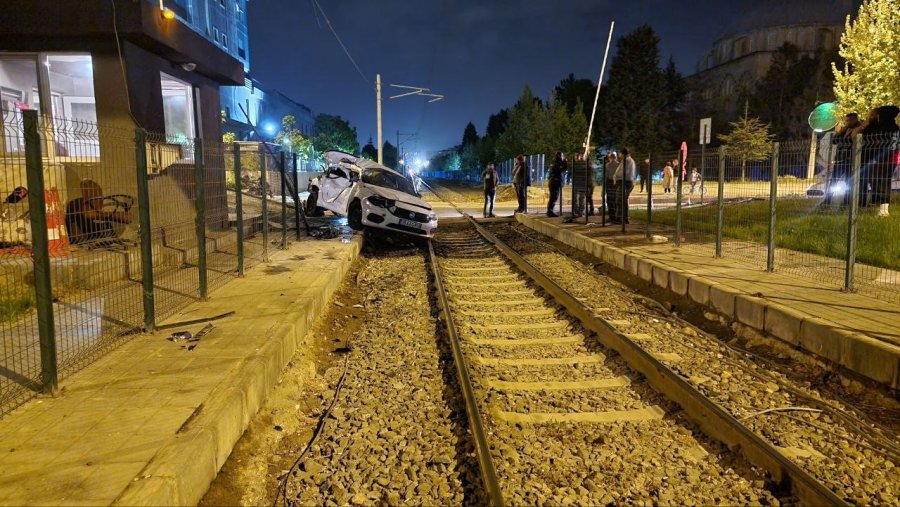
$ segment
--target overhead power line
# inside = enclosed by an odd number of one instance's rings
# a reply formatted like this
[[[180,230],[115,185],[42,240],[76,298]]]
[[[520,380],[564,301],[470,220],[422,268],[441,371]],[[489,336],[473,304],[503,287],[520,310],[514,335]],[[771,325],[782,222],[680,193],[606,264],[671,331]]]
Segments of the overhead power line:
[[[342,41],[340,37],[334,28],[327,15],[317,0],[311,0],[314,5],[322,15],[323,18],[339,44],[350,61],[364,81],[371,86],[371,82],[362,71]]]

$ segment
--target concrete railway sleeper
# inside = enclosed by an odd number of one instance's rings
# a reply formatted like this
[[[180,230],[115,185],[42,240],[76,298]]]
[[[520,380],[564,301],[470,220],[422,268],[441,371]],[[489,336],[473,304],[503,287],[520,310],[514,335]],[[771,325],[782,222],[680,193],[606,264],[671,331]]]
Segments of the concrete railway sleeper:
[[[779,505],[798,501],[784,476],[771,474],[706,434],[680,406],[658,392],[646,376],[636,372],[616,350],[601,343],[591,329],[551,298],[546,289],[510,262],[499,264],[496,247],[467,224],[436,236],[431,254],[435,283],[452,343],[463,390],[471,397],[467,407],[488,497],[492,503],[528,504],[559,503],[592,504],[706,504],[710,503]],[[472,300],[469,269],[492,265],[492,276],[518,280],[518,285],[495,284]],[[528,302],[528,309],[542,308],[548,311],[507,316],[512,307],[499,304],[512,299]],[[813,504],[809,495],[799,490],[799,499]],[[482,255],[473,255],[470,247],[477,244]]]

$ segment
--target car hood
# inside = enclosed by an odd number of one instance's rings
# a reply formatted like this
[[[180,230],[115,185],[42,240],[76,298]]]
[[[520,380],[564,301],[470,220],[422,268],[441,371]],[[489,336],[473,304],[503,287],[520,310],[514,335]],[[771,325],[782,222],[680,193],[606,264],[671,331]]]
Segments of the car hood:
[[[426,202],[420,198],[406,193],[391,189],[368,184],[366,184],[366,188],[383,197],[427,211],[431,211],[432,207]]]

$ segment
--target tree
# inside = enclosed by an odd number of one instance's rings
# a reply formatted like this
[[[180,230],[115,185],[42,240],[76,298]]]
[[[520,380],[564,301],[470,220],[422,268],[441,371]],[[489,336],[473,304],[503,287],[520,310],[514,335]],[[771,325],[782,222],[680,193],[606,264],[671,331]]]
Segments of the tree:
[[[840,54],[846,61],[842,69],[832,64],[832,70],[835,79],[834,92],[842,115],[852,111],[862,114],[873,108],[890,104],[900,104],[900,30],[900,0],[867,0],[861,5],[856,19],[852,21],[848,17],[840,45]]]
[[[630,147],[639,151],[647,152],[657,148],[662,140],[660,119],[667,97],[664,76],[659,67],[659,40],[651,26],[644,25],[617,40],[616,53],[610,65],[609,79],[605,87],[601,90],[598,108],[597,139],[601,144],[619,147]]]
[[[566,106],[567,111],[571,114],[580,109],[584,117],[589,119],[592,112],[593,104],[596,92],[596,88],[591,80],[587,79],[576,79],[574,74],[570,73],[567,77],[560,81],[554,89],[553,94],[555,100]]]
[[[464,132],[460,149],[463,149],[467,146],[478,142],[479,138],[476,128],[472,122],[469,122],[466,126]]]
[[[519,100],[509,111],[505,129],[497,139],[496,150],[498,158],[503,159],[511,158],[527,151],[526,146],[534,144],[534,140],[537,136],[536,127],[543,124],[538,117],[541,113],[540,100],[534,96],[530,87],[526,85]]]
[[[473,170],[478,169],[481,165],[479,146],[480,141],[474,141],[476,142],[471,142],[461,147],[459,151],[459,165],[462,170]]]
[[[755,117],[749,117],[749,104],[745,103],[744,116],[737,121],[730,123],[731,129],[730,134],[721,134],[717,137],[725,146],[727,155],[741,158],[741,181],[746,180],[746,162],[764,160],[769,154],[774,136],[769,133],[769,125],[765,124]]]
[[[383,165],[396,170],[399,166],[399,150],[393,145],[389,142],[385,141],[383,145],[382,151],[382,155]]]
[[[660,127],[661,135],[669,145],[677,145],[680,140],[685,138],[684,133],[679,130],[679,125],[683,124],[684,108],[687,96],[687,91],[683,76],[676,68],[674,60],[670,57],[669,61],[663,72],[663,78],[665,89],[665,97],[662,109],[660,113]]]
[[[432,157],[428,165],[435,170],[444,171],[456,171],[460,170],[460,157],[455,147],[454,149],[445,150],[438,153]]]
[[[287,115],[282,118],[282,128],[276,135],[275,142],[281,145],[288,154],[297,153],[301,160],[310,160],[314,155],[314,150],[312,142],[301,133],[296,127],[296,118],[292,115]]]
[[[485,133],[485,137],[486,137],[496,140],[505,132],[507,126],[509,114],[508,109],[503,109],[489,117]]]
[[[331,150],[336,150],[352,154],[359,153],[359,143],[356,129],[339,116],[335,116],[323,114],[320,114],[315,117],[314,128],[313,145],[318,152],[323,152]]]

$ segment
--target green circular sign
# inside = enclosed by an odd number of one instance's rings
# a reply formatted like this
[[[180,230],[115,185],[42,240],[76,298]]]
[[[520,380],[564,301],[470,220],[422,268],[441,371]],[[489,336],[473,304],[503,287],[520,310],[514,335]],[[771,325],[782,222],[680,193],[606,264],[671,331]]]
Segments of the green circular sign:
[[[839,120],[838,109],[836,104],[832,103],[822,103],[813,110],[810,115],[808,121],[811,128],[817,132],[824,132],[830,130],[836,126]]]

